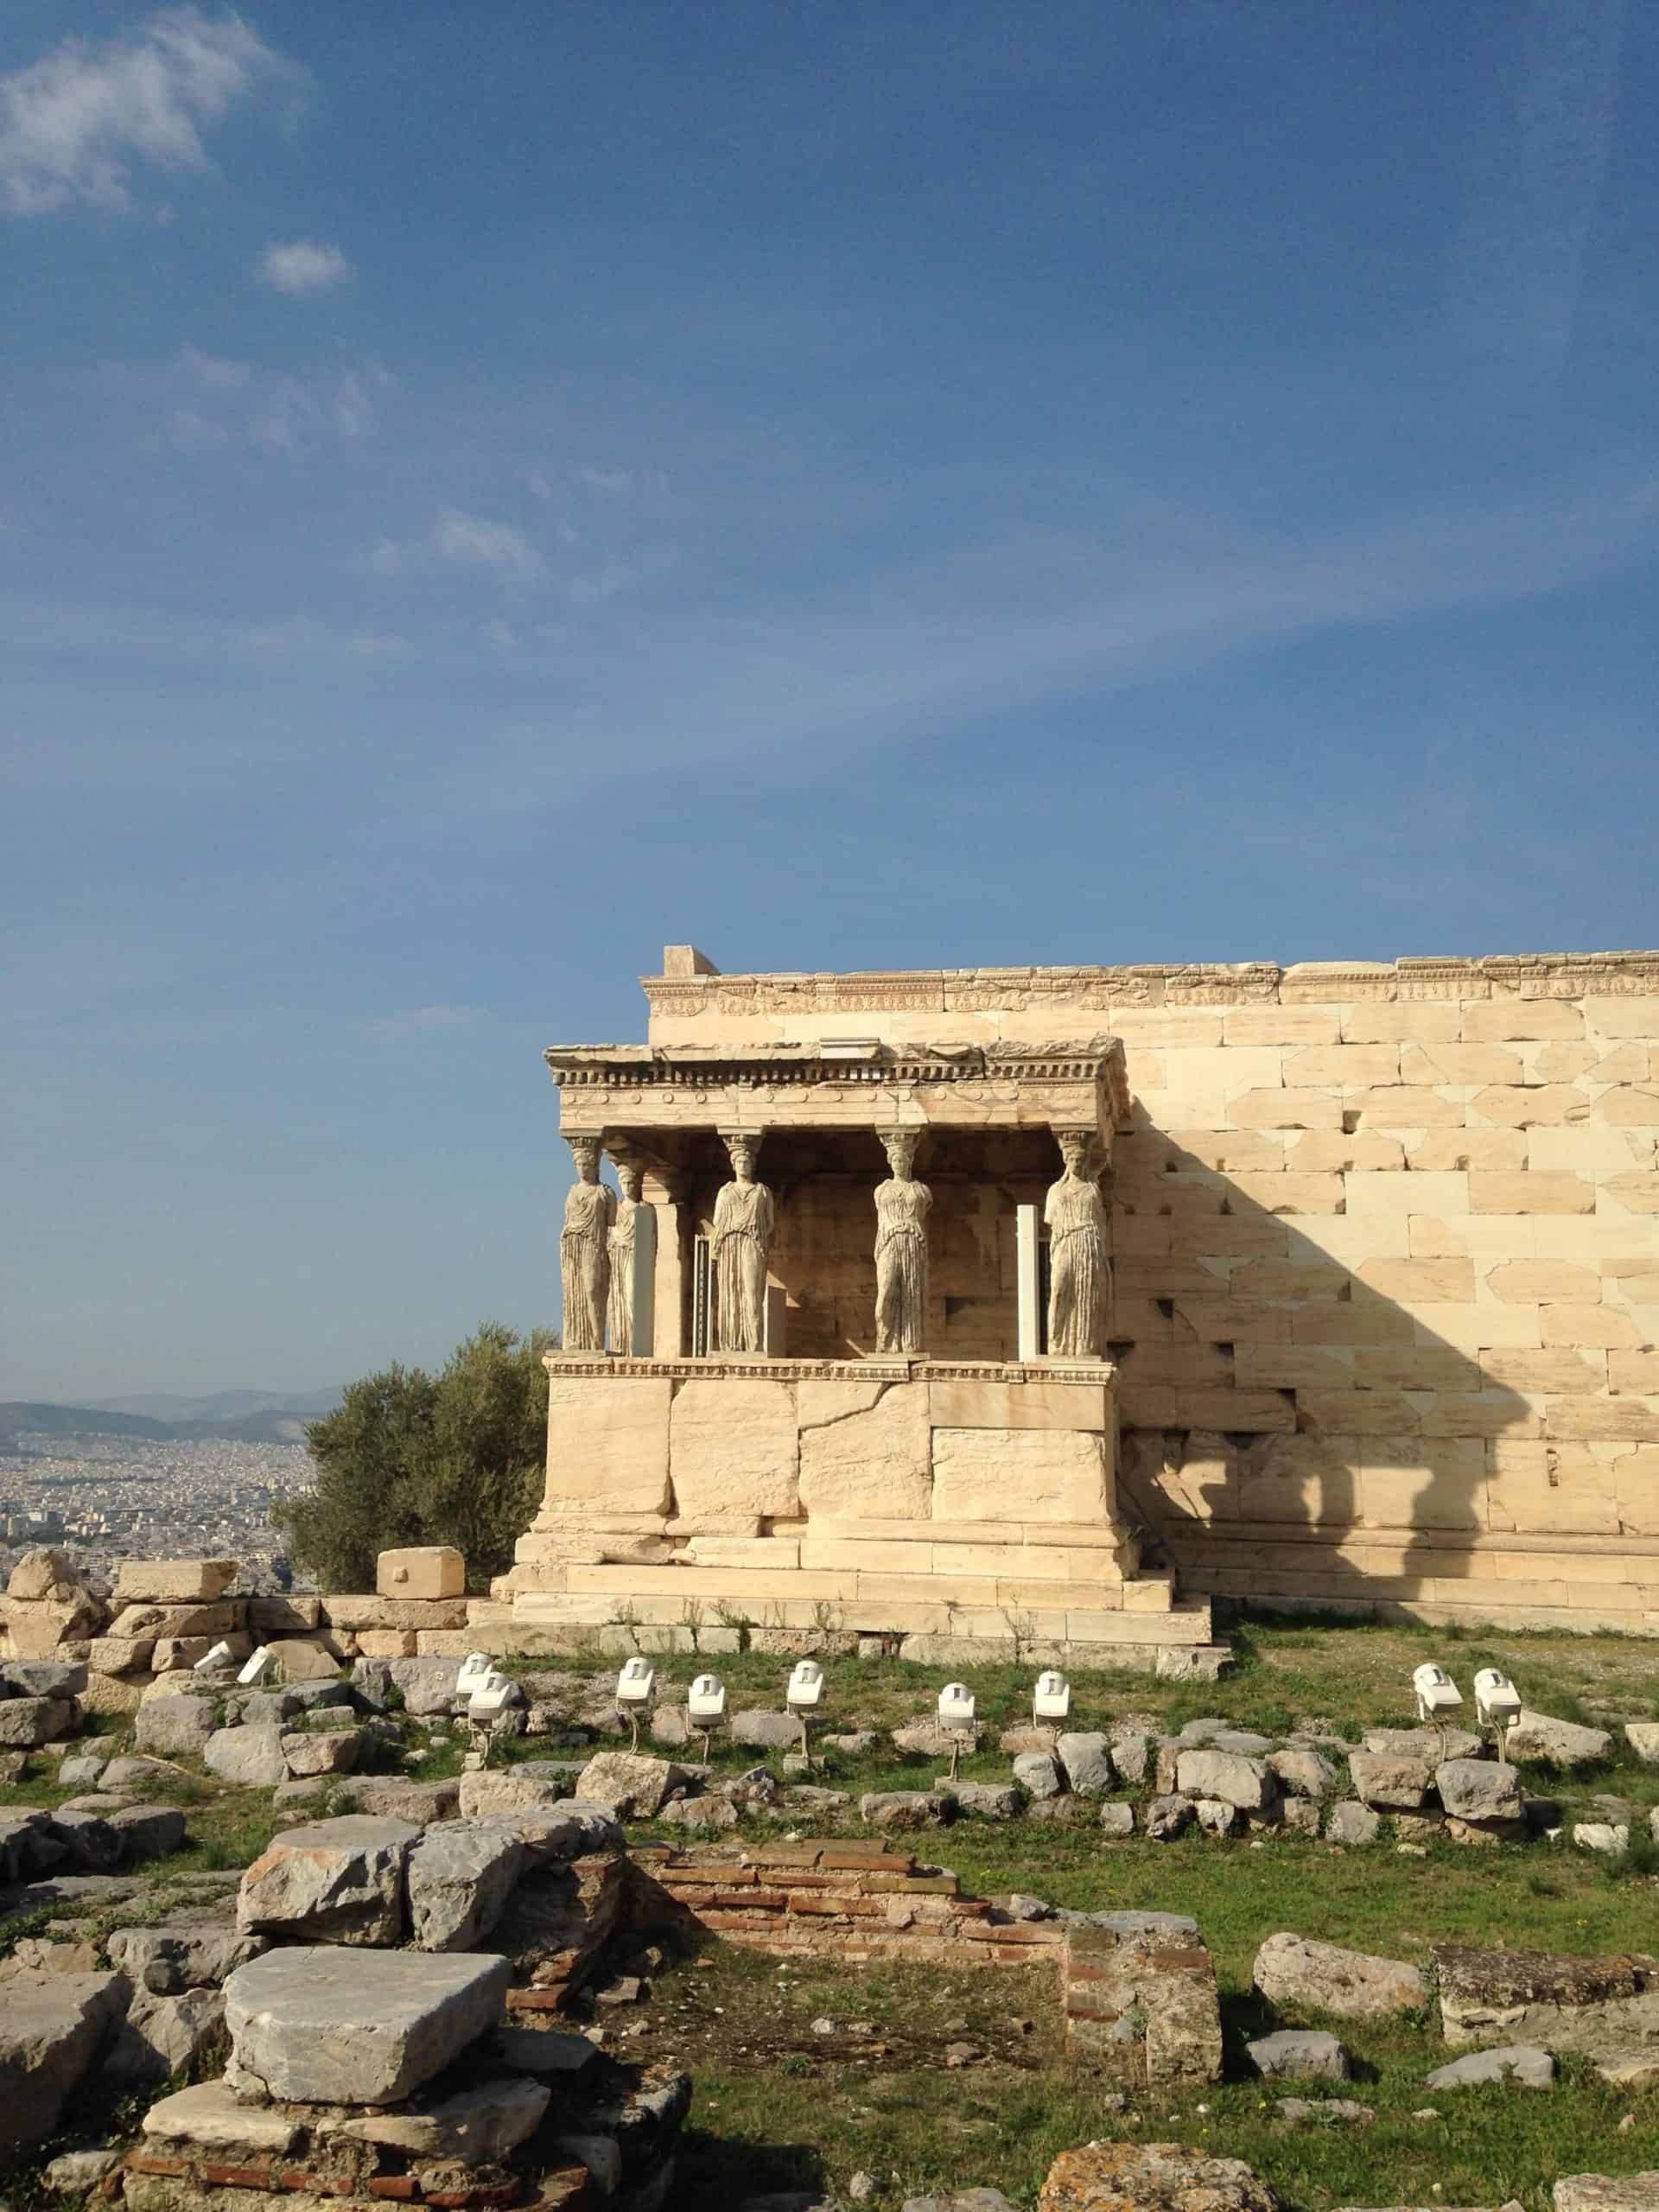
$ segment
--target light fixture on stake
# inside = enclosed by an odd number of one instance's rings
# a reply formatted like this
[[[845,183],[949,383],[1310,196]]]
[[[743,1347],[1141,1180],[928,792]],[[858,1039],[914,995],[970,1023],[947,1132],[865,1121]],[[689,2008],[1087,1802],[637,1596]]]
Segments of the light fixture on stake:
[[[1478,1724],[1493,1730],[1494,1747],[1501,1759],[1503,1753],[1503,1728],[1517,1719],[1523,1706],[1519,1692],[1510,1679],[1496,1668],[1484,1668],[1476,1673],[1473,1682]]]
[[[1462,1694],[1446,1669],[1433,1662],[1425,1662],[1414,1670],[1412,1683],[1416,1696],[1419,1721],[1435,1726],[1440,1732],[1441,1758],[1445,1757],[1446,1714],[1463,1707]]]
[[[789,1678],[785,1693],[786,1707],[797,1719],[801,1727],[803,1755],[810,1758],[810,1719],[822,1706],[824,1681],[822,1667],[814,1659],[804,1658],[797,1663]]]
[[[475,1651],[466,1656],[459,1669],[456,1681],[456,1693],[460,1697],[469,1698],[474,1688],[483,1683],[494,1670],[494,1662],[489,1654]]]
[[[1066,1676],[1059,1671],[1051,1669],[1041,1672],[1035,1680],[1033,1695],[1033,1722],[1038,1725],[1049,1724],[1052,1732],[1071,1715],[1071,1688]]]
[[[727,1705],[727,1690],[720,1677],[710,1672],[696,1675],[690,1687],[687,1701],[688,1718],[690,1726],[702,1734],[704,1761],[709,1757],[710,1740],[713,1731],[725,1717]]]
[[[230,1643],[222,1640],[214,1643],[193,1666],[193,1672],[198,1674],[211,1673],[232,1662],[234,1656]]]
[[[950,1682],[940,1691],[938,1701],[938,1713],[940,1724],[950,1732],[951,1746],[950,1781],[957,1778],[960,1758],[964,1741],[971,1747],[976,1737],[976,1698],[964,1683]]]
[[[258,1685],[277,1664],[276,1656],[270,1645],[260,1645],[251,1656],[236,1677],[238,1686],[251,1687]]]
[[[474,1677],[470,1685],[466,1714],[474,1745],[486,1764],[500,1722],[517,1694],[514,1683],[506,1676],[489,1668],[481,1677]]]
[[[631,1731],[631,1749],[638,1750],[640,1716],[648,1711],[655,1693],[656,1676],[647,1660],[638,1653],[626,1660],[617,1678],[615,1696],[618,1711],[628,1721]]]

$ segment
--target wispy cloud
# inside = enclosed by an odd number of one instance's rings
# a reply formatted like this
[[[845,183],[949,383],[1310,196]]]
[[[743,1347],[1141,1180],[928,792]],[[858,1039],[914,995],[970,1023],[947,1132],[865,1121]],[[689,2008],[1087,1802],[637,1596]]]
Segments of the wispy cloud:
[[[132,32],[101,42],[68,38],[37,61],[0,79],[0,204],[14,214],[37,215],[79,204],[120,211],[132,207],[134,175],[146,170],[201,173],[211,167],[202,135],[263,84],[296,81],[300,74],[235,14],[210,17],[192,5],[161,10]]]
[[[159,380],[171,442],[183,451],[204,452],[237,443],[293,456],[334,440],[355,441],[371,435],[376,425],[375,395],[392,381],[377,366],[310,377],[261,371],[250,363],[212,355],[188,343]]]
[[[378,573],[389,575],[442,563],[487,569],[524,584],[539,580],[545,571],[543,557],[526,534],[516,525],[451,509],[442,513],[426,535],[410,541],[382,539],[374,550],[371,563]]]
[[[333,289],[350,281],[354,272],[345,253],[335,245],[302,240],[270,245],[262,257],[257,270],[264,282],[274,289],[292,296],[302,296]]]
[[[1469,353],[1483,360],[1522,397],[1541,397],[1554,388],[1571,347],[1591,228],[1601,196],[1616,124],[1625,0],[1532,0],[1520,15],[1521,49],[1504,111],[1476,135],[1468,210],[1451,260],[1449,302],[1453,332]]]

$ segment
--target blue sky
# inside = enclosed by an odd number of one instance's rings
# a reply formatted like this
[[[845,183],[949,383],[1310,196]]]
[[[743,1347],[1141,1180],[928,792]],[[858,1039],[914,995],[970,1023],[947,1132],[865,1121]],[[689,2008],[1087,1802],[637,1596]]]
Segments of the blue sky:
[[[730,969],[1401,955],[1653,944],[1659,472],[1659,11],[1601,0],[1413,4],[732,4],[298,0],[226,11],[10,0],[0,30],[0,713],[5,1121],[0,1395],[311,1386],[443,1351],[478,1319],[556,1319],[556,1223],[568,1175],[540,1047],[643,1032],[636,976],[685,939]]]

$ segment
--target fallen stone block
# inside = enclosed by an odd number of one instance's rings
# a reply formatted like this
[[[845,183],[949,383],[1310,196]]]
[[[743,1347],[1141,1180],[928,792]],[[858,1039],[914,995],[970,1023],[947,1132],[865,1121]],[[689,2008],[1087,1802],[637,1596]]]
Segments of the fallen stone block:
[[[39,1809],[0,1816],[0,1882],[29,1883],[37,1879],[69,1858],[69,1846],[48,1814]]]
[[[1099,1824],[1103,1833],[1110,1838],[1121,1840],[1132,1836],[1135,1831],[1135,1814],[1133,1805],[1120,1802],[1106,1802],[1100,1804]]]
[[[549,1763],[526,1762],[514,1767],[472,1772],[461,1776],[458,1787],[458,1808],[462,1818],[475,1819],[493,1813],[550,1809],[575,1795],[574,1777],[565,1775],[528,1774],[524,1770],[531,1765],[540,1767]]]
[[[128,1856],[125,1840],[103,1813],[65,1804],[52,1815],[52,1831],[67,1847],[69,1864],[79,1872],[112,1873],[123,1866]]]
[[[1448,2044],[1533,2043],[1557,2050],[1568,2047],[1600,2058],[1659,2043],[1659,1993],[1650,1987],[1648,1973],[1627,1955],[1592,1956],[1461,1946],[1441,1946],[1433,1954],[1444,2038]]]
[[[1059,1736],[1054,1750],[1073,1794],[1086,1798],[1101,1798],[1114,1787],[1117,1775],[1109,1738],[1101,1732],[1069,1732]]]
[[[1281,1932],[1270,1936],[1259,1948],[1253,1967],[1254,1986],[1274,2005],[1315,2008],[1338,2017],[1379,2018],[1425,2005],[1428,1993],[1422,1973],[1410,1965]]]
[[[1179,1794],[1194,1799],[1221,1802],[1240,1810],[1257,1812],[1274,1805],[1280,1795],[1278,1781],[1261,1758],[1214,1748],[1203,1748],[1181,1751],[1177,1760],[1177,1787]]]
[[[1419,1727],[1408,1729],[1378,1728],[1365,1732],[1362,1738],[1363,1748],[1368,1752],[1390,1757],[1415,1760],[1431,1768],[1446,1760],[1478,1758],[1484,1748],[1480,1736],[1469,1731],[1454,1728]]]
[[[1630,1830],[1629,1824],[1599,1821],[1574,1823],[1572,1831],[1572,1840],[1575,1847],[1601,1855],[1617,1857],[1629,1848]]]
[[[357,1728],[285,1732],[280,1734],[280,1751],[288,1775],[296,1778],[317,1777],[348,1773],[355,1769],[362,1751],[363,1734]]]
[[[187,1823],[183,1810],[168,1806],[137,1804],[117,1808],[106,1815],[108,1825],[121,1835],[124,1863],[134,1865],[167,1855],[181,1848],[186,1840]]]
[[[397,2150],[410,2157],[454,2159],[471,2167],[502,2158],[535,2133],[548,2107],[552,2092],[546,2084],[518,2075],[473,2087],[426,2107],[346,2120],[327,2132]]]
[[[455,1714],[464,1703],[456,1692],[458,1669],[454,1660],[434,1656],[389,1660],[358,1659],[350,1675],[353,1688],[366,1707],[378,1711],[401,1709],[417,1718]]]
[[[935,1713],[923,1715],[889,1732],[895,1748],[906,1754],[936,1759],[950,1758],[958,1745],[964,1749],[976,1748],[982,1731],[977,1722],[957,1728],[946,1726]]]
[[[1310,2101],[1292,2098],[1280,2100],[1276,2115],[1284,2125],[1293,2128],[1308,2125],[1329,2126],[1364,2126],[1375,2123],[1375,2108],[1352,2100],[1330,2099]]]
[[[0,1700],[0,1747],[29,1751],[69,1735],[79,1723],[79,1707],[76,1699],[38,1696],[20,1696]]]
[[[1327,2031],[1285,2030],[1248,2043],[1247,2051],[1258,2073],[1267,2078],[1281,2077],[1347,2079],[1352,2071],[1348,2052],[1338,2038]]]
[[[1243,2160],[1211,2157],[1179,2144],[1094,2143],[1061,2153],[1050,2168],[1038,2201],[1039,2212],[1277,2212],[1278,2199]],[[1573,2208],[1573,2212],[1592,2212],[1592,2208]]]
[[[217,1728],[213,1701],[206,1697],[181,1694],[141,1703],[134,1720],[134,1743],[141,1751],[158,1752],[171,1757],[181,1754],[200,1757]]]
[[[225,2006],[222,1993],[216,1988],[191,1988],[169,1996],[137,1993],[120,2032],[104,2064],[109,2078],[127,2088],[156,2088],[200,2062],[225,2036]]]
[[[41,2141],[54,2133],[67,2102],[118,2031],[130,1997],[128,1983],[117,1973],[50,1975],[23,1973],[3,1984],[3,2002],[0,2002],[0,2145],[16,2147]]]
[[[299,2122],[289,2115],[238,2099],[226,2081],[216,2080],[186,2088],[151,2106],[142,2124],[144,2136],[210,2147],[282,2153],[291,2150],[300,2138]]]
[[[509,1964],[500,1957],[405,1951],[346,1954],[327,1946],[276,1949],[237,1971],[226,1986],[226,2019],[235,2067],[277,2099],[339,2104],[389,2104],[408,2097],[499,2022],[508,1983]]]
[[[987,1820],[1007,1821],[1018,1817],[1022,1803],[1020,1793],[1014,1784],[958,1780],[938,1784],[938,1793],[950,1797],[958,1811]]]
[[[1416,1812],[1427,1803],[1433,1777],[1428,1764],[1422,1760],[1385,1753],[1355,1751],[1350,1755],[1350,1769],[1356,1793],[1362,1802],[1376,1811]]]
[[[111,1758],[105,1766],[98,1785],[105,1794],[118,1795],[132,1789],[162,1783],[183,1771],[168,1761],[143,1756],[130,1756]]]
[[[404,1929],[403,1880],[406,1861],[420,1830],[402,1821],[356,1814],[294,1828],[276,1837],[243,1876],[238,1896],[237,1923],[241,1930],[356,1947],[387,1946],[400,1941]]]
[[[1553,2190],[1553,2212],[1659,2212],[1659,2171],[1649,2171],[1618,2177],[1588,2174],[1567,2176],[1555,2181]]]
[[[1518,1770],[1510,1764],[1484,1760],[1455,1760],[1444,1763],[1435,1770],[1434,1784],[1446,1813],[1466,1822],[1514,1822],[1522,1818],[1522,1780]]]
[[[1613,1740],[1611,1732],[1523,1709],[1502,1738],[1508,1762],[1544,1762],[1562,1769],[1600,1763],[1611,1757]]]
[[[1115,1927],[1103,1915],[1084,1923],[1068,1921],[1062,1961],[1067,2048],[1095,2059],[1126,2088],[1166,2093],[1205,2085],[1221,2078],[1222,2037],[1214,1965],[1203,1944],[1129,1923]]]
[[[653,1818],[668,1796],[697,1778],[691,1768],[639,1753],[612,1750],[596,1754],[583,1768],[576,1783],[576,1796],[582,1800],[607,1806],[621,1818],[644,1820]]]
[[[1316,1801],[1329,1798],[1337,1785],[1337,1773],[1332,1765],[1317,1752],[1307,1749],[1287,1747],[1268,1752],[1265,1763],[1286,1792],[1296,1796]]]
[[[157,1996],[175,1996],[187,1991],[219,1986],[232,1973],[269,1948],[265,1937],[238,1929],[232,1910],[208,1905],[179,1914],[175,1918],[156,1924],[115,1929],[106,1939],[105,1948],[111,1964],[126,1974],[137,1988]]]
[[[241,1725],[216,1731],[202,1747],[203,1765],[223,1780],[242,1785],[270,1787],[288,1778],[289,1770],[283,1750],[283,1733],[280,1727]]]
[[[340,1662],[325,1644],[295,1637],[271,1639],[264,1648],[270,1650],[285,1679],[291,1683],[337,1680]]]
[[[74,1700],[88,1688],[88,1669],[86,1663],[60,1659],[32,1660],[14,1659],[0,1661],[0,1680],[17,1696]]]
[[[1554,2086],[1557,2063],[1548,2051],[1535,2046],[1515,2045],[1472,2052],[1440,2068],[1426,2077],[1424,2087],[1433,2091],[1468,2087],[1506,2083],[1529,2089],[1548,2089]]]
[[[1624,1733],[1631,1749],[1643,1764],[1659,1764],[1659,1722],[1630,1722],[1625,1724]]]
[[[731,1741],[738,1746],[766,1749],[798,1749],[801,1740],[800,1724],[789,1713],[761,1709],[748,1709],[733,1715],[730,1724]]]
[[[408,1854],[404,1877],[412,1942],[421,1950],[446,1952],[470,1950],[495,1926],[520,1875],[532,1862],[526,1845],[508,1829],[465,1821],[430,1826],[418,1837]]]
[[[1155,1797],[1147,1804],[1145,1818],[1145,1831],[1149,1839],[1156,1840],[1173,1840],[1195,1821],[1195,1810],[1192,1802],[1184,1796],[1171,1794]]]
[[[925,1791],[888,1791],[867,1793],[859,1799],[859,1816],[865,1824],[884,1830],[900,1831],[919,1829],[948,1819],[955,1809],[950,1800]]]
[[[1044,1751],[1020,1753],[1013,1761],[1014,1780],[1030,1799],[1037,1802],[1058,1796],[1065,1790],[1065,1777],[1053,1752]]]
[[[56,1547],[37,1547],[26,1551],[13,1567],[4,1588],[8,1599],[33,1602],[68,1599],[86,1588],[84,1574],[67,1552]]]

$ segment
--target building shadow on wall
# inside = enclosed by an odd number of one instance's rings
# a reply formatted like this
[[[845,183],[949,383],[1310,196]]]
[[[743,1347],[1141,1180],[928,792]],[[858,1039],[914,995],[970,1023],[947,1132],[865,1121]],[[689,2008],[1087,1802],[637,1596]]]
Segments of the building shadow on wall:
[[[1436,1604],[1479,1611],[1482,1592],[1500,1600],[1493,1553],[1476,1554],[1489,1533],[1538,1524],[1548,1477],[1538,1406],[1498,1372],[1514,1353],[1479,1351],[1475,1263],[1428,1203],[1414,1213],[1408,1168],[1370,1177],[1365,1211],[1348,1211],[1341,1137],[1321,1132],[1317,1170],[1257,1172],[1227,1163],[1260,1154],[1259,1132],[1179,1141],[1153,1127],[1137,1105],[1135,1127],[1120,1138],[1112,1188],[1116,1291],[1111,1355],[1120,1364],[1120,1489],[1125,1506],[1160,1541],[1190,1593],[1360,1616]],[[1361,1173],[1374,1140],[1355,1136],[1351,1166]],[[1438,1333],[1432,1317],[1440,1306],[1459,1338]],[[1521,1308],[1494,1306],[1496,1335]],[[1585,1390],[1601,1387],[1586,1366]]]

